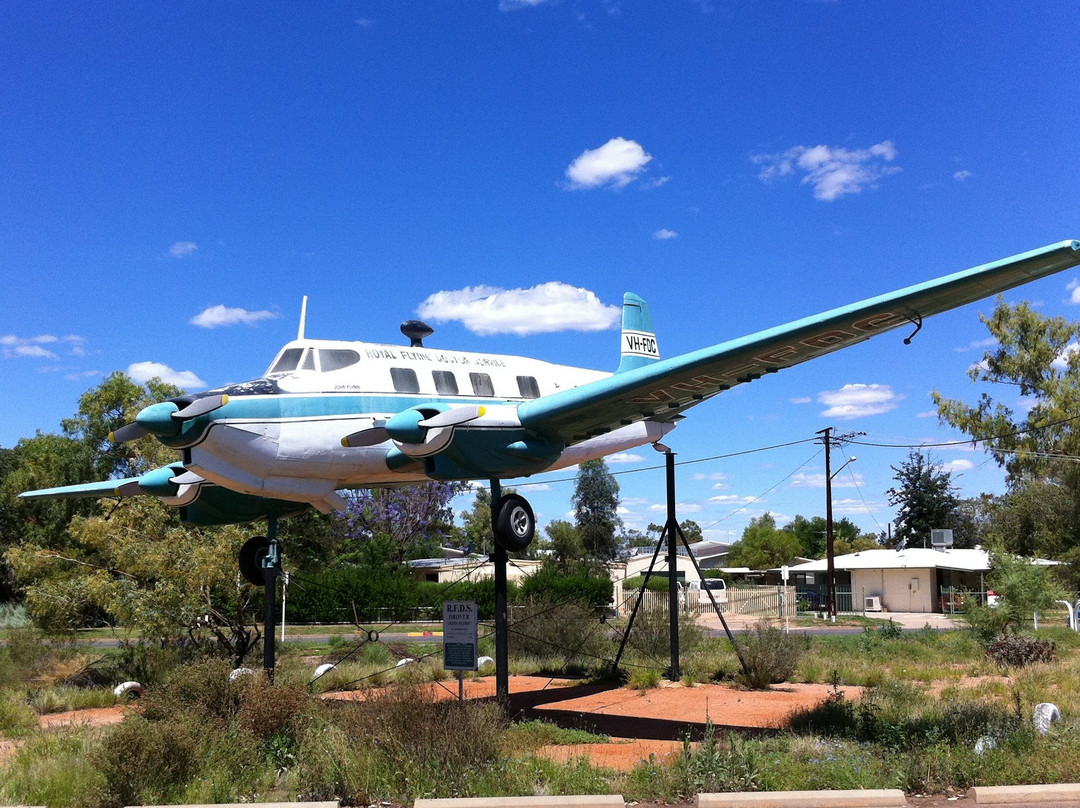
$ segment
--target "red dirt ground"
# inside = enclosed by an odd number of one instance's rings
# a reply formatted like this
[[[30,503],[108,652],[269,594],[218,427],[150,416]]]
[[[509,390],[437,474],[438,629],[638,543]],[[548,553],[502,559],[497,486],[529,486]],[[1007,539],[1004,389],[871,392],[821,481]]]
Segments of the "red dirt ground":
[[[655,689],[641,691],[625,687],[598,687],[569,680],[530,676],[510,677],[511,712],[574,725],[612,736],[611,743],[545,747],[539,752],[553,760],[563,761],[584,756],[596,764],[627,771],[653,754],[659,759],[680,749],[687,734],[699,737],[709,718],[717,728],[774,729],[783,727],[792,710],[816,705],[832,691],[829,685],[781,684],[768,691],[748,691],[722,684],[701,684],[690,687],[677,683],[664,683]],[[467,699],[495,697],[495,682],[493,676],[464,680],[464,692]],[[434,686],[433,693],[438,698],[458,698],[458,682],[448,681]],[[323,698],[353,700],[365,697],[360,692],[325,694]],[[849,698],[858,698],[862,688],[850,687],[841,689]]]

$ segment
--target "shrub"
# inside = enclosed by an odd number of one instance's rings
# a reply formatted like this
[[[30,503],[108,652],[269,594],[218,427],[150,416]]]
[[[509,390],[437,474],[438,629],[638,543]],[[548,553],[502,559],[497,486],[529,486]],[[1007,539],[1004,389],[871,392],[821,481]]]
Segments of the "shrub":
[[[770,685],[786,681],[792,677],[798,665],[799,659],[805,647],[806,640],[795,635],[785,633],[775,626],[758,623],[755,628],[738,639],[738,649],[745,665],[745,670],[741,669],[737,677],[739,682],[752,689],[767,689]]]
[[[564,668],[576,662],[588,665],[612,657],[612,644],[603,625],[591,608],[578,602],[553,602],[545,598],[535,598],[512,610],[509,622],[509,648],[515,656],[533,656],[543,659],[562,659]]]
[[[666,664],[670,658],[670,630],[669,613],[666,608],[648,610],[639,609],[627,640],[627,646],[650,664]],[[700,647],[704,638],[703,630],[692,615],[682,614],[679,618],[679,634],[680,656],[684,656]]]
[[[160,686],[149,690],[141,700],[144,717],[151,721],[166,721],[187,715],[202,723],[208,723],[215,727],[222,727],[233,719],[239,711],[244,683],[242,679],[233,681],[229,679],[230,667],[226,661],[215,659],[206,659],[177,668],[167,682]]]
[[[1035,663],[1044,662],[1048,663],[1056,660],[1056,645],[1053,641],[1028,638],[1021,635],[1003,634],[991,643],[986,650],[987,656],[996,663],[1004,667],[1022,667]]]
[[[139,716],[132,716],[105,735],[100,746],[91,753],[91,761],[103,776],[105,783],[104,806],[116,806],[169,803],[171,794],[183,784],[196,769],[198,757],[197,729],[189,722],[171,721],[151,722]]]
[[[568,574],[552,568],[542,568],[522,581],[519,594],[523,600],[538,599],[546,599],[552,602],[576,600],[594,609],[605,609],[611,604],[613,596],[613,583],[608,576],[601,577],[582,572]]]

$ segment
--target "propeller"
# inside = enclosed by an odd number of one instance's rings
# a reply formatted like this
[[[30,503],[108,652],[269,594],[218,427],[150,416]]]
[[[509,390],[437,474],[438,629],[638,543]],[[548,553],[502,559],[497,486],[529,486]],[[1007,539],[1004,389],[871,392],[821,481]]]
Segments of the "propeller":
[[[346,436],[342,440],[342,445],[348,448],[368,447],[382,443],[390,439],[390,435],[386,428],[386,421],[376,421],[372,427],[352,433]]]
[[[376,421],[372,427],[348,435],[342,439],[342,445],[351,448],[373,446],[392,439],[400,443],[413,444],[422,444],[429,430],[458,426],[484,416],[486,407],[474,405],[453,408],[425,418],[422,409],[414,408],[400,412],[384,422]]]
[[[175,400],[151,405],[141,410],[134,421],[119,428],[110,434],[110,438],[113,442],[122,443],[138,439],[150,434],[154,434],[163,437],[173,437],[179,433],[179,425],[188,420],[213,412],[228,403],[229,397],[225,394],[200,397],[181,409]]]

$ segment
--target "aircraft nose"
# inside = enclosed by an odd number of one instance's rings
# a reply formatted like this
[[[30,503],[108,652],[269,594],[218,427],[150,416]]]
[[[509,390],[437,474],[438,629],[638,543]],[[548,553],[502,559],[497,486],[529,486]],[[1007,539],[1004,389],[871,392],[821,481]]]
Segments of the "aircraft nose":
[[[173,418],[173,414],[179,411],[178,405],[172,402],[161,402],[147,407],[140,411],[136,417],[136,422],[148,432],[160,437],[173,437],[179,434],[181,429],[181,423]]]

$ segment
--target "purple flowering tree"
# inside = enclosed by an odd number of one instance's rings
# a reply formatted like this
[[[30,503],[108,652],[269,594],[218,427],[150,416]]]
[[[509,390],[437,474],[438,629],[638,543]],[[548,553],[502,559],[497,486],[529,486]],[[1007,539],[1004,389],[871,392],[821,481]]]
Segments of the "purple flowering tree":
[[[376,543],[387,552],[386,561],[396,564],[431,551],[453,533],[453,509],[450,503],[456,495],[467,489],[467,484],[452,482],[430,482],[415,485],[391,488],[365,489],[343,492],[349,503],[345,510],[337,513],[346,539],[361,545],[365,543]]]

